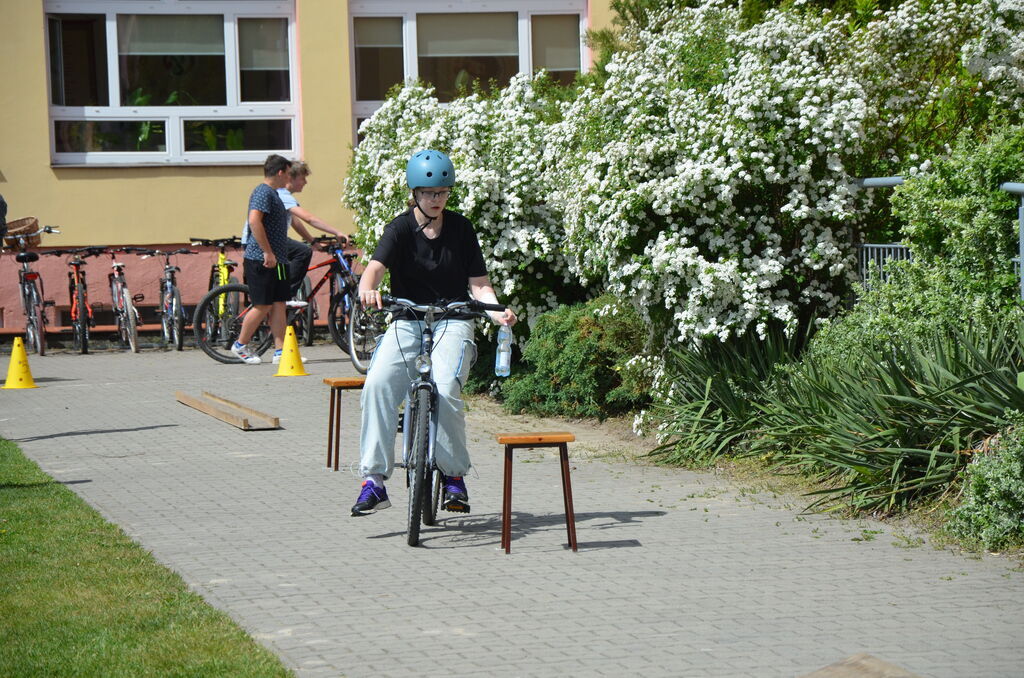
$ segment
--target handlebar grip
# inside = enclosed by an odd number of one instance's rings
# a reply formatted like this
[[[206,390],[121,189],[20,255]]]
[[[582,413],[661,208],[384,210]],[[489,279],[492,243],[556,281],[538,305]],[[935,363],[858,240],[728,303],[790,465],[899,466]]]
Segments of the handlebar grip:
[[[507,306],[500,304],[491,304],[480,302],[475,302],[473,306],[485,311],[503,312],[507,310]]]

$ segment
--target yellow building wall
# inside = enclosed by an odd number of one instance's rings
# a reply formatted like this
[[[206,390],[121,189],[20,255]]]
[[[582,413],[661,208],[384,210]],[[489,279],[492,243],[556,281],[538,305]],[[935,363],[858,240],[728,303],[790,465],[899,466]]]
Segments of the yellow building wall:
[[[50,163],[45,11],[41,0],[3,0],[0,33],[0,189],[9,204],[9,220],[34,214],[45,224],[60,225],[63,234],[45,238],[44,245],[63,247],[93,245],[185,243],[192,236],[214,238],[240,233],[250,191],[262,179],[260,166],[72,167],[53,167]],[[299,200],[305,208],[349,233],[352,229],[351,214],[341,206],[342,183],[350,157],[353,125],[352,114],[348,0],[296,0],[301,140],[300,156],[309,163],[314,173]],[[614,16],[607,0],[590,0],[589,15],[591,28],[610,27]]]
[[[0,192],[9,204],[8,220],[34,214],[44,224],[59,225],[63,234],[46,237],[43,245],[65,247],[88,245],[184,243],[192,236],[219,237],[240,234],[245,217],[249,193],[263,177],[260,166],[78,167],[51,167],[50,162],[45,13],[40,0],[3,0],[0,35]],[[298,52],[301,94],[300,113],[303,133],[301,153],[314,172],[299,202],[328,222],[350,231],[350,218],[340,204],[341,182],[347,166],[352,133],[347,0],[297,0]]]

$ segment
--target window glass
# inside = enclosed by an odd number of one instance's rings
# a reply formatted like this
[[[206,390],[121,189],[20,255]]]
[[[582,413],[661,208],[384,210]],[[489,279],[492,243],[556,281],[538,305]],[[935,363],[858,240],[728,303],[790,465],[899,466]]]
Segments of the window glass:
[[[533,15],[531,22],[533,68],[538,70],[543,68],[550,72],[553,78],[565,85],[571,84],[580,68],[580,30],[579,15]]]
[[[224,18],[219,15],[117,15],[117,22],[121,104],[126,106],[199,105],[222,105],[226,103],[224,30]]]
[[[440,101],[450,101],[461,91],[469,91],[475,81],[486,85],[493,79],[498,86],[506,86],[519,67],[518,23],[516,12],[503,13],[417,14],[417,28],[419,76],[436,87],[436,95]]]
[[[238,19],[240,83],[242,101],[290,101],[289,59],[287,19]]]
[[[106,120],[94,121],[54,121],[56,153],[114,152],[166,152],[166,141],[164,120],[126,120],[120,121]]]
[[[391,87],[404,81],[404,75],[402,17],[356,17],[354,21],[355,62],[356,84],[356,100],[369,101],[383,100]]]
[[[108,105],[106,41],[103,15],[48,15],[50,61],[51,99],[55,106],[73,106]]]
[[[218,151],[287,150],[292,147],[291,134],[291,121],[283,119],[259,120],[251,119],[239,120],[184,120],[184,141],[185,151]]]

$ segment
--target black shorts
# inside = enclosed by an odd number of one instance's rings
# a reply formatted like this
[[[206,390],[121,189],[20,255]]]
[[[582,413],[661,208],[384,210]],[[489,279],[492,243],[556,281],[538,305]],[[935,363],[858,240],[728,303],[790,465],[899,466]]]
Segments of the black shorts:
[[[266,268],[261,261],[244,259],[244,271],[245,281],[249,288],[250,302],[256,306],[270,305],[276,302],[285,302],[291,298],[290,284],[288,278],[287,262],[279,262],[275,268]]]

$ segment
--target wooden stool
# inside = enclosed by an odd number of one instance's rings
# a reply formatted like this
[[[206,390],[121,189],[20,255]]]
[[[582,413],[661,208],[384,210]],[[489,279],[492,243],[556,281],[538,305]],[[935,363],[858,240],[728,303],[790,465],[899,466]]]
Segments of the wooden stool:
[[[323,382],[331,387],[330,394],[330,405],[328,421],[327,468],[331,468],[333,455],[333,471],[339,471],[341,414],[341,390],[361,389],[365,385],[366,377],[343,377],[341,378],[324,378]]]
[[[549,432],[547,433],[507,434],[497,434],[497,442],[505,447],[503,506],[501,546],[510,554],[511,532],[512,456],[513,450],[523,448],[559,447],[564,505],[569,546],[576,553],[577,544],[567,445],[575,440],[574,434],[566,432]]]

